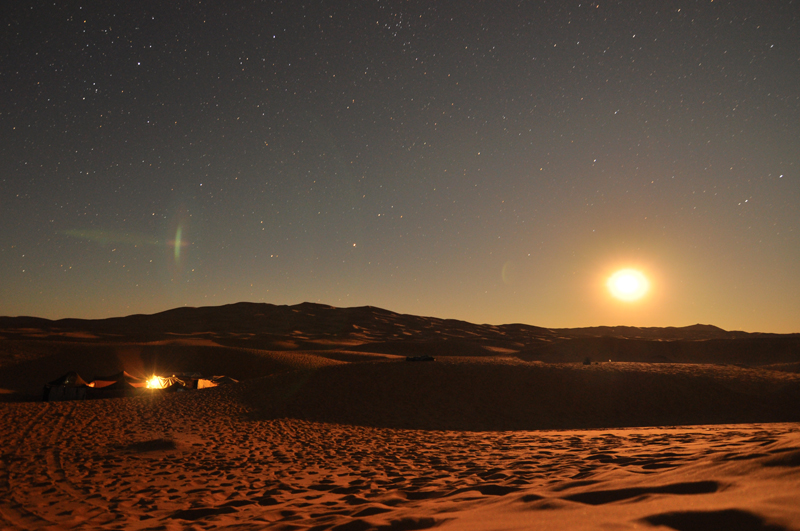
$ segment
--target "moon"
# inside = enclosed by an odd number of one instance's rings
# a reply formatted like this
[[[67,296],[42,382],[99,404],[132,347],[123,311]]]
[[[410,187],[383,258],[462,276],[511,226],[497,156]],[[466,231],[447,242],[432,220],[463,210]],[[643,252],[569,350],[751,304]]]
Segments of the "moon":
[[[634,301],[643,297],[649,291],[649,281],[643,273],[634,269],[621,269],[610,276],[607,282],[607,286],[611,294],[616,298],[623,301]]]

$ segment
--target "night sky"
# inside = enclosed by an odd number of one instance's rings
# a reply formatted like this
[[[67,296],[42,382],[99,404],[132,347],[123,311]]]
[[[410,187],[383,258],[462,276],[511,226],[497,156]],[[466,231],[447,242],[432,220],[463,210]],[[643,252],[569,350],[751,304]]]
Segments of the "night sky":
[[[800,332],[800,3],[710,0],[657,2],[364,0],[360,1],[167,1],[121,2],[4,2],[0,50],[0,315],[97,318],[245,301],[291,304],[309,301],[339,306],[373,305],[399,312],[496,324],[518,322],[549,327],[608,325],[677,326],[704,323],[745,331]],[[634,267],[648,276],[652,289],[639,301],[616,301],[607,293],[606,278],[621,267]]]

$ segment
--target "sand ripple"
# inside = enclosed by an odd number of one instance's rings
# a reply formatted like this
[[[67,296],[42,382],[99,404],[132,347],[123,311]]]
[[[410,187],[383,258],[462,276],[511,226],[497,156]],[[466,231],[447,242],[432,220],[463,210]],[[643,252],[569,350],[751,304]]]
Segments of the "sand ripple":
[[[204,529],[227,527],[242,529],[386,530],[445,529],[583,529],[661,526],[681,530],[716,528],[774,530],[800,529],[800,509],[795,502],[800,494],[800,435],[797,424],[771,424],[557,431],[501,431],[489,432],[431,431],[354,426],[285,418],[254,420],[252,406],[234,399],[235,393],[218,389],[205,393],[68,403],[0,404],[2,467],[0,471],[0,515],[4,529]]]

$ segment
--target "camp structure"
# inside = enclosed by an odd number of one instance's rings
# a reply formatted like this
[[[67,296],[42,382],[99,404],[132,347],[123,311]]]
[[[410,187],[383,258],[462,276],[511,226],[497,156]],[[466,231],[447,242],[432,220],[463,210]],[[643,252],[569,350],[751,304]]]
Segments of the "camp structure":
[[[123,370],[123,371],[109,376],[97,377],[88,385],[87,398],[114,398],[139,394],[139,391],[147,388],[147,381],[132,375]]]
[[[151,388],[176,391],[195,389],[202,389],[235,383],[239,380],[223,375],[215,375],[210,378],[205,378],[199,373],[176,373],[169,377],[157,376],[153,376],[148,382],[148,387]]]
[[[239,382],[239,381],[235,379],[228,376],[222,375],[214,375],[210,381],[211,385],[207,385],[207,387],[216,386],[235,384]],[[199,384],[197,388],[202,388]]]
[[[75,372],[71,371],[57,379],[45,384],[43,391],[43,401],[78,400],[87,399],[87,391],[89,388],[89,384]]]
[[[99,377],[90,382],[86,381],[75,372],[71,371],[57,379],[45,384],[43,392],[43,401],[79,400],[99,398],[113,398],[127,396],[133,396],[146,387],[146,381],[136,377],[124,371],[108,376]]]
[[[124,371],[107,376],[97,377],[89,383],[73,371],[44,385],[43,400],[48,401],[77,400],[124,397],[129,396],[137,396],[150,393],[171,392],[208,388],[238,382],[234,379],[226,376],[214,376],[209,379],[203,377],[198,373],[181,373],[168,376],[153,376],[149,379],[139,378]]]

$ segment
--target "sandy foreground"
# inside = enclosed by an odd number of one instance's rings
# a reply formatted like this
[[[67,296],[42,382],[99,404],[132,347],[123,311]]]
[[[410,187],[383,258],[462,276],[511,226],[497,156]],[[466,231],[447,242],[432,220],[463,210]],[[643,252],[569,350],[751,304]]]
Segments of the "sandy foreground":
[[[227,307],[171,310],[162,314],[95,321],[0,318],[0,529],[136,529],[417,530],[642,529],[764,531],[800,530],[800,337],[732,333],[701,325],[679,329],[548,330],[524,325],[492,326],[401,315],[374,308],[339,309],[309,304],[286,307],[240,304]],[[242,383],[212,389],[73,402],[41,402],[42,384],[73,370],[88,378],[124,370],[140,376],[181,371],[229,375]],[[407,362],[406,355],[435,354],[434,362]]]
[[[784,423],[539,431],[449,431],[367,427],[275,417],[257,403],[263,392],[258,379],[253,384],[171,395],[76,402],[0,404],[2,463],[0,470],[0,526],[10,529],[334,529],[338,530],[491,529],[710,529],[767,530],[800,529],[800,423]]]

